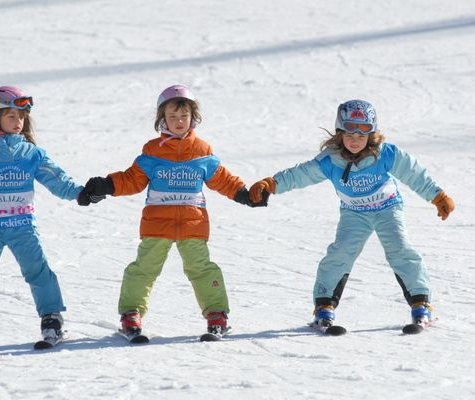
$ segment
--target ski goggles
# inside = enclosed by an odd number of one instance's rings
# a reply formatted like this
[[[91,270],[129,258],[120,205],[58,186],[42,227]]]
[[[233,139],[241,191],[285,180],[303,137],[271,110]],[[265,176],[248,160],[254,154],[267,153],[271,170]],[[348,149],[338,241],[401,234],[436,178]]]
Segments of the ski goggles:
[[[358,123],[350,121],[345,121],[347,122],[343,122],[343,127],[346,133],[354,134],[358,133],[363,135],[367,135],[375,131],[375,127],[373,124],[367,123]]]
[[[29,111],[32,108],[33,104],[33,98],[31,97],[19,97],[13,99],[8,102],[4,102],[0,100],[0,108],[12,108]]]

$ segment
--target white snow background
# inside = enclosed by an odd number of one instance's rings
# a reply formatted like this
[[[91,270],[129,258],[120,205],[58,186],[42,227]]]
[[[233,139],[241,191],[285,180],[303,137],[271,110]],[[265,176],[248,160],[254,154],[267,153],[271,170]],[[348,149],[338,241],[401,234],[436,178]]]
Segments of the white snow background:
[[[411,240],[424,257],[430,272],[437,325],[418,336],[401,336],[401,327],[410,320],[410,311],[374,234],[355,264],[337,314],[337,322],[349,328],[346,337],[319,337],[305,326],[312,317],[312,292],[317,264],[334,238],[339,202],[331,186],[326,183],[272,197],[267,209],[250,209],[206,190],[212,228],[209,245],[213,259],[223,270],[230,300],[233,335],[220,343],[201,343],[196,339],[206,328],[176,249],[172,249],[162,275],[157,281],[143,327],[152,337],[149,345],[132,347],[114,334],[118,325],[117,302],[124,267],[136,257],[138,227],[145,194],[109,199],[89,208],[58,199],[38,184],[36,202],[40,234],[52,269],[57,273],[68,309],[63,315],[71,339],[51,351],[34,351],[31,346],[39,337],[39,323],[29,290],[11,253],[5,248],[0,263],[0,399],[330,399],[475,399],[474,359],[475,157],[475,2],[471,0],[334,1],[104,0],[0,0],[0,85],[18,85],[32,95],[39,145],[78,182],[130,167],[145,142],[157,136],[153,128],[156,99],[161,89],[179,82],[190,86],[200,101],[204,120],[197,133],[211,144],[224,165],[250,183],[315,156],[327,134],[318,127],[332,129],[338,103],[355,97],[374,102],[386,140],[412,153],[456,202],[456,211],[443,223],[436,215],[436,209],[401,184]]]

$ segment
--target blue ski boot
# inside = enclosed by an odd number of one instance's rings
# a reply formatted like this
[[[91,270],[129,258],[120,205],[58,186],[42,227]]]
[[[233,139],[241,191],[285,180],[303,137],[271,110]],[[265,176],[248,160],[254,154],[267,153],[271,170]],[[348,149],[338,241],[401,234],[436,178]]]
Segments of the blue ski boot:
[[[316,307],[315,314],[315,320],[309,325],[311,326],[325,335],[336,336],[344,335],[346,333],[346,329],[342,326],[334,325],[335,315],[334,311],[334,307],[330,305],[322,305]]]
[[[318,327],[323,328],[327,328],[333,325],[334,323],[335,318],[334,307],[330,305],[326,305],[322,306],[318,306],[315,313],[315,323]]]
[[[421,302],[412,304],[411,314],[413,323],[415,324],[427,326],[432,320],[432,307],[430,303],[424,302]]]

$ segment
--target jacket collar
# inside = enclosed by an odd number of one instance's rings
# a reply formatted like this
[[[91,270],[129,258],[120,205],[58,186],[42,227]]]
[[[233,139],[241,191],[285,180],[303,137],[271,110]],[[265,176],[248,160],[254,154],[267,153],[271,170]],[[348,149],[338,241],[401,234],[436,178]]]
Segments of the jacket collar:
[[[181,141],[185,141],[194,140],[196,134],[194,130],[190,130],[189,132],[182,136],[173,135],[173,136],[166,133],[162,132],[160,136],[160,146],[162,146],[166,143],[170,141],[175,141],[175,143],[179,143]]]
[[[12,133],[11,134],[0,131],[0,137],[4,139],[10,147],[11,146],[15,145],[18,143],[22,142],[26,140],[24,136],[25,135]]]

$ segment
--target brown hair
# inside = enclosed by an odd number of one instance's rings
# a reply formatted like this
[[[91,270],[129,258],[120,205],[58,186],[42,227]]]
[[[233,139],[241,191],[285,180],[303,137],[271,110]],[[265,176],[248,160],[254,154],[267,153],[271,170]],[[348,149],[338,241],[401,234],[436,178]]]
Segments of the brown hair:
[[[29,142],[36,145],[36,141],[34,133],[34,122],[28,111],[24,110],[18,110],[20,114],[20,116],[24,118],[24,125],[22,131],[19,133],[26,137],[26,140]],[[12,109],[10,108],[3,108],[5,109],[0,109],[0,118],[10,110]]]
[[[335,135],[323,128],[331,137],[322,143],[320,149],[322,151],[326,149],[332,149],[339,150],[342,157],[346,160],[350,161],[357,162],[370,155],[376,159],[378,157],[379,149],[380,144],[385,140],[385,136],[378,130],[369,134],[368,142],[365,148],[359,153],[355,155],[348,150],[344,147],[342,138],[345,131],[337,129]]]
[[[160,132],[160,123],[165,120],[165,109],[168,104],[173,104],[175,107],[175,111],[185,108],[189,108],[191,112],[192,122],[198,124],[202,121],[202,117],[199,110],[199,104],[195,101],[190,100],[185,98],[175,98],[177,99],[172,99],[161,104],[157,111],[155,120],[154,127],[157,132]]]

